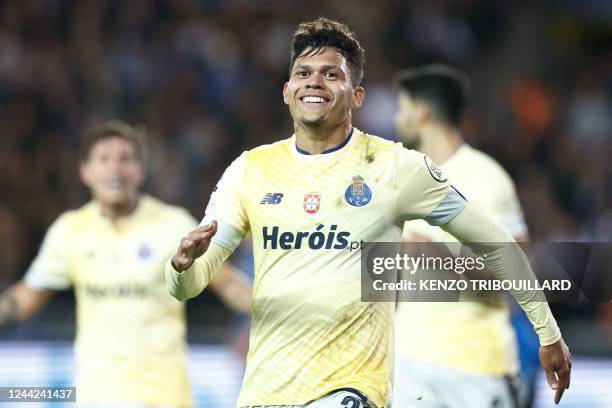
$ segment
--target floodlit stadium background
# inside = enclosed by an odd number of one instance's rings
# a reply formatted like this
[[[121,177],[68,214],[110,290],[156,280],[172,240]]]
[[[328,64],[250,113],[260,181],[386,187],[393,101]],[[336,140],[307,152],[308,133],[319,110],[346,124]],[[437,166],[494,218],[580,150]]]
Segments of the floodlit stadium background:
[[[96,120],[113,117],[147,125],[152,152],[146,191],[169,202],[187,207],[200,218],[209,194],[223,170],[242,150],[290,136],[292,124],[281,98],[281,87],[287,77],[291,31],[298,22],[322,15],[347,21],[357,32],[366,50],[366,105],[355,114],[355,125],[373,134],[394,138],[392,122],[396,94],[390,79],[395,70],[437,60],[464,68],[472,78],[472,94],[464,128],[465,140],[499,160],[515,179],[533,240],[612,241],[612,2],[605,0],[496,1],[486,0],[371,1],[199,0],[142,0],[120,1],[17,0],[0,2],[0,288],[18,280],[37,250],[45,230],[61,211],[81,205],[88,197],[77,176],[77,149],[79,130]],[[192,379],[199,403],[210,406],[229,407],[240,382],[246,323],[225,310],[212,295],[206,294],[189,304]],[[0,386],[41,382],[61,383],[72,378],[69,340],[74,336],[73,301],[70,292],[58,295],[42,315],[14,330],[0,330]],[[607,304],[553,305],[568,343],[576,357],[571,389],[560,406],[612,407],[610,389],[601,379],[612,378],[612,308]],[[251,264],[247,245],[233,260],[248,270]],[[537,393],[535,406],[550,406],[550,391]]]

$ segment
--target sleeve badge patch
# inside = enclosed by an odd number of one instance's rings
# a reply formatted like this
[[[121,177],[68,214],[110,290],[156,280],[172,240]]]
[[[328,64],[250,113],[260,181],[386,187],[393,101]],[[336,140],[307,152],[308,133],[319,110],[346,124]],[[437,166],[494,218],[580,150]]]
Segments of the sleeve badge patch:
[[[428,168],[429,172],[434,179],[438,182],[442,183],[447,181],[447,178],[443,171],[427,156],[425,154],[424,158],[427,169]]]

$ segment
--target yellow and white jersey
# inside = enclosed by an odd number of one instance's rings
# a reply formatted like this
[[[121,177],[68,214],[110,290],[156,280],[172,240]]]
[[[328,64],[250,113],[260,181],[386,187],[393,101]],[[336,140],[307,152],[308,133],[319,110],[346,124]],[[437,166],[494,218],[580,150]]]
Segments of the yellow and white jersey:
[[[396,316],[396,345],[398,354],[433,362],[466,371],[494,375],[514,374],[518,369],[515,335],[509,321],[509,310],[504,304],[496,302],[450,302],[403,302],[398,305]],[[439,166],[449,175],[450,181],[472,202],[507,229],[512,236],[526,235],[527,230],[512,180],[500,165],[489,156],[464,143],[449,159]],[[414,232],[436,242],[458,242],[455,238],[441,229],[430,225],[420,220],[406,222],[402,237],[408,241]]]
[[[450,186],[435,166],[420,153],[405,149],[400,145],[354,130],[340,146],[318,155],[308,155],[297,147],[295,137],[243,153],[226,171],[211,198],[203,223],[213,219],[219,221],[219,230],[213,240],[232,251],[237,244],[228,228],[241,237],[250,232],[253,238],[255,277],[253,289],[253,314],[247,366],[238,406],[281,405],[300,405],[340,388],[350,387],[362,392],[379,407],[386,406],[390,388],[390,372],[392,368],[392,331],[393,303],[365,303],[360,301],[360,242],[365,241],[398,241],[404,220],[425,217],[436,225],[448,222],[465,207],[465,202]]]
[[[40,251],[27,272],[25,279],[27,284],[36,289],[63,289],[74,286],[77,308],[77,336],[75,345],[77,366],[77,400],[83,403],[106,404],[140,402],[148,406],[187,407],[193,406],[187,377],[184,306],[166,291],[163,269],[166,261],[175,250],[179,240],[198,223],[183,209],[167,205],[151,197],[143,196],[133,214],[114,224],[102,215],[97,202],[90,202],[79,209],[62,214],[48,230]]]

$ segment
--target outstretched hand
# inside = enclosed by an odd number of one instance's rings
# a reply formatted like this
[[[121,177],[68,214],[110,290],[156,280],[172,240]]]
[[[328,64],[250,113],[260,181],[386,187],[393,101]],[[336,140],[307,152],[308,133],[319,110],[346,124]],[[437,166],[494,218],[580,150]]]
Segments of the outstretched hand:
[[[568,348],[563,339],[547,346],[541,346],[539,353],[540,361],[546,373],[548,383],[552,389],[556,391],[554,399],[555,404],[559,403],[565,390],[569,388],[570,384],[570,378],[572,363],[572,358]]]
[[[212,220],[209,224],[199,227],[192,231],[185,237],[181,239],[178,249],[171,259],[172,266],[176,271],[181,272],[189,268],[195,260],[204,254],[209,247],[211,239],[217,231],[217,222]]]

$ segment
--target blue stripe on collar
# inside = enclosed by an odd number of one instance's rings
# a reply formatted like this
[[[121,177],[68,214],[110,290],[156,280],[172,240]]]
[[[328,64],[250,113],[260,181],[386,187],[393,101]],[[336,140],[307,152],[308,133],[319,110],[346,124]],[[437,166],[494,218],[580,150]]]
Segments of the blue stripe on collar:
[[[332,148],[326,150],[321,153],[322,154],[326,154],[334,152],[339,150],[346,146],[350,140],[352,136],[354,127],[350,130],[349,134],[341,144]],[[296,142],[295,146],[297,151],[301,154],[306,155],[311,155],[310,153],[298,147]]]

